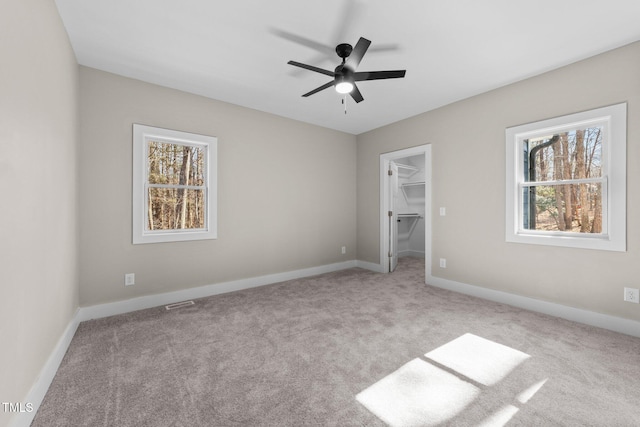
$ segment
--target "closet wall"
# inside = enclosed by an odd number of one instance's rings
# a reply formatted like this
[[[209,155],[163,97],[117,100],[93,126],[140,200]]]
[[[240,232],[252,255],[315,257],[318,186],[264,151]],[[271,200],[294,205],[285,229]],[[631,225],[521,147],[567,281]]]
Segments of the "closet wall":
[[[394,161],[398,167],[398,189],[395,193],[394,206],[398,214],[398,256],[425,257],[425,158],[423,154],[399,159]]]

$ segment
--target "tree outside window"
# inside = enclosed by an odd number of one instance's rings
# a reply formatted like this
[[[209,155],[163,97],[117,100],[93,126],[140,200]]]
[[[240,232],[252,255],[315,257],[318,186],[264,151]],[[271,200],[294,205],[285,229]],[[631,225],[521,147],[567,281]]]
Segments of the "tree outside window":
[[[507,172],[506,199],[506,241],[510,242],[620,251],[626,251],[626,103],[518,126],[506,129]]]
[[[524,154],[523,158],[524,166],[523,198],[525,206],[523,213],[523,228],[529,230],[540,230],[585,233],[602,233],[602,190],[604,182],[602,170],[602,148],[603,126],[595,126],[586,128],[574,129],[545,137],[523,140]]]
[[[147,159],[148,164],[147,175],[147,196],[148,202],[147,217],[147,230],[205,229],[205,203],[206,199],[205,170],[206,147],[154,141],[149,141]]]
[[[217,238],[216,215],[216,186],[217,140],[213,137],[134,124],[134,139],[133,238],[133,243],[149,243],[207,239]]]

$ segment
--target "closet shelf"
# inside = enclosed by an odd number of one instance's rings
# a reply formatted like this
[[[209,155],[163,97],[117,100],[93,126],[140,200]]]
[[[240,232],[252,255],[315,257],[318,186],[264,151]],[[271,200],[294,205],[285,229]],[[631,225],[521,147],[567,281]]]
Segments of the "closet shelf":
[[[400,187],[406,200],[408,203],[413,201],[417,202],[425,199],[425,182],[410,182],[401,184]]]
[[[410,225],[409,224],[409,229],[407,233],[407,237],[410,237],[412,235],[415,228],[419,221],[423,216],[417,213],[407,213],[401,214],[400,212],[397,216],[398,218],[397,222],[401,222],[402,219],[406,219]]]
[[[404,178],[408,178],[412,176],[419,171],[419,168],[418,168],[414,166],[397,163],[396,164],[396,165],[398,169],[398,173],[399,177]]]

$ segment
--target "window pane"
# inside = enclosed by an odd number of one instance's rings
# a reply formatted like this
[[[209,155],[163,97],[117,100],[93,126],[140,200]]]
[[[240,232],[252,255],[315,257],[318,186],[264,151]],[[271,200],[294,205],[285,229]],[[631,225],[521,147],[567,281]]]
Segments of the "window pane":
[[[524,221],[523,228],[527,230],[558,231],[581,233],[602,233],[602,183],[589,183],[585,184],[572,184],[525,187],[523,197],[525,207],[528,211],[523,214]]]
[[[205,148],[203,147],[175,144],[153,141],[148,141],[148,169],[147,174],[149,183],[154,184],[187,185],[199,186],[204,184],[204,168]]]
[[[148,230],[200,229],[204,228],[205,209],[204,190],[198,190],[171,188],[150,188],[148,193],[149,199],[149,204],[148,208],[149,216],[146,226]]]
[[[602,148],[603,128],[599,126],[579,128],[549,136],[526,140],[524,142],[525,151],[524,166],[525,181],[531,182],[536,181],[546,181],[602,177]]]

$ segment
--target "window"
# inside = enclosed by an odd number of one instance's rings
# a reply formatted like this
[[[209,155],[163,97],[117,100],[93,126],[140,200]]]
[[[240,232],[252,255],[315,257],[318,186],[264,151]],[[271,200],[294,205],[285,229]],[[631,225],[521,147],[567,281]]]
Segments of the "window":
[[[217,139],[213,137],[133,124],[133,244],[210,239],[217,239],[217,185],[216,180],[217,158]]]
[[[620,251],[626,251],[626,104],[616,105],[506,129],[507,175],[506,214],[506,241],[513,242]]]

